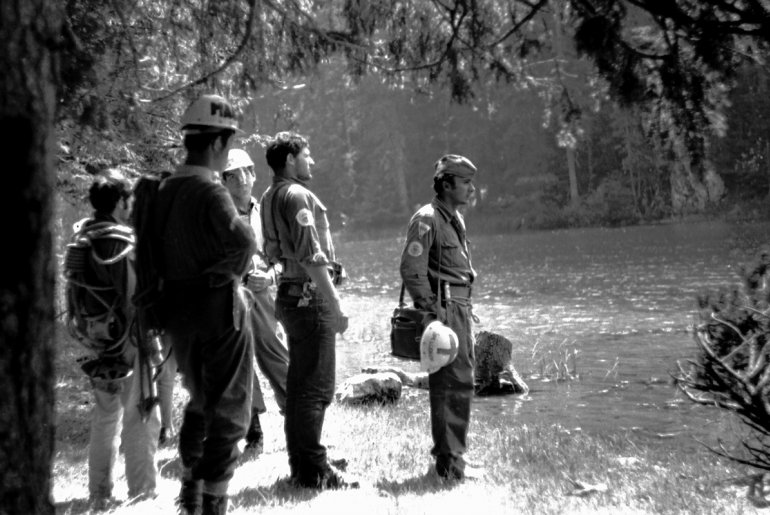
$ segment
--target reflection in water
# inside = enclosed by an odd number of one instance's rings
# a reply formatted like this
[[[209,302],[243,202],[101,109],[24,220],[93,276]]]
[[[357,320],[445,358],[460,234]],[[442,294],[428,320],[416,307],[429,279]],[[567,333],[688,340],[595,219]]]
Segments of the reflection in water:
[[[478,398],[474,416],[508,417],[512,426],[538,421],[594,433],[628,433],[629,437],[694,446],[694,437],[710,439],[732,423],[730,417],[717,410],[694,406],[680,397],[669,379],[677,361],[692,356],[695,347],[689,329],[695,320],[695,299],[699,293],[737,284],[736,268],[753,257],[758,246],[768,241],[770,224],[735,225],[702,223],[610,229],[589,229],[474,237],[472,243],[474,263],[480,278],[474,286],[474,310],[482,322],[477,329],[497,332],[515,342],[514,362],[532,389],[528,397]],[[374,333],[387,335],[387,319],[399,292],[398,266],[402,235],[374,241],[343,241],[338,251],[352,278],[345,291],[370,297],[372,309],[381,312],[383,327]],[[389,356],[388,341],[376,342],[376,349],[363,349],[342,339],[338,377],[348,377],[366,363],[389,363],[415,372],[418,365]],[[575,359],[573,366],[580,379],[575,381],[546,381],[541,379],[571,356]]]

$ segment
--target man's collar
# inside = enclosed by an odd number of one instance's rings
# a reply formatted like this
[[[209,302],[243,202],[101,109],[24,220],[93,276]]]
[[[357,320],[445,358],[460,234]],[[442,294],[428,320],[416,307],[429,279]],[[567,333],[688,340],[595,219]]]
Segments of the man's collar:
[[[442,214],[446,221],[450,221],[454,217],[456,216],[456,210],[452,209],[437,196],[436,196],[433,203],[438,212]]]
[[[118,223],[120,222],[117,219],[112,213],[107,213],[102,211],[94,211],[93,219],[99,221],[108,221]]]
[[[241,210],[241,209],[236,203],[236,207],[240,215],[248,215],[258,208],[259,205],[256,199],[252,196],[249,201],[247,208],[245,212]]]
[[[178,177],[185,176],[200,176],[215,182],[217,177],[215,171],[203,166],[186,164],[182,164],[177,167],[174,175]]]
[[[307,187],[305,183],[295,178],[276,175],[274,176],[273,177],[273,183],[276,184],[287,182],[301,185],[305,187]]]

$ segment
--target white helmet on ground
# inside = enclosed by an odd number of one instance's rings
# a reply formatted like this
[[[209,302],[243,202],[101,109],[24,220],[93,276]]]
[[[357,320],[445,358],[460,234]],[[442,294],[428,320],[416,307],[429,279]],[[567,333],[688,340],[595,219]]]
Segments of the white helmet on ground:
[[[255,165],[247,152],[241,149],[230,149],[228,155],[228,159],[224,171],[226,171],[253,166]]]
[[[208,94],[200,97],[189,106],[181,119],[182,131],[188,134],[219,132],[228,129],[237,132],[242,132],[238,127],[235,111],[231,105],[223,96]]]
[[[454,331],[443,323],[437,320],[428,324],[423,332],[420,343],[420,364],[421,370],[434,373],[443,367],[451,363],[457,357],[459,344],[457,335]]]

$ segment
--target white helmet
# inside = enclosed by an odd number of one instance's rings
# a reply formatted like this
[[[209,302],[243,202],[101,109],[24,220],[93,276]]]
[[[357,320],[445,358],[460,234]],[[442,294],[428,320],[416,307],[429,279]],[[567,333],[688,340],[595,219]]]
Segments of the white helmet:
[[[182,130],[187,134],[218,132],[224,129],[228,129],[240,132],[236,118],[235,110],[226,99],[218,95],[209,94],[202,96],[191,104],[185,112],[181,120]]]
[[[254,164],[247,152],[241,149],[233,149],[229,150],[227,163],[224,169],[226,171],[253,166]]]
[[[443,367],[451,363],[457,357],[459,344],[457,335],[453,330],[440,321],[436,320],[428,324],[423,333],[420,342],[420,364],[421,370],[434,373]]]

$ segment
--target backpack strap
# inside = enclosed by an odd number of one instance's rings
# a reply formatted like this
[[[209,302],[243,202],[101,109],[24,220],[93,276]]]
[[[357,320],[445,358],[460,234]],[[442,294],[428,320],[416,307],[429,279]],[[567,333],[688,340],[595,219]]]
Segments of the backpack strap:
[[[280,240],[276,215],[282,213],[282,211],[278,211],[277,205],[280,200],[279,195],[283,190],[289,188],[292,184],[287,181],[278,186],[273,193],[270,202],[270,218],[272,225],[269,229],[273,234],[269,236],[266,234],[262,235],[266,239],[269,237],[278,243],[278,247],[280,248]],[[264,228],[268,228],[267,223]]]

